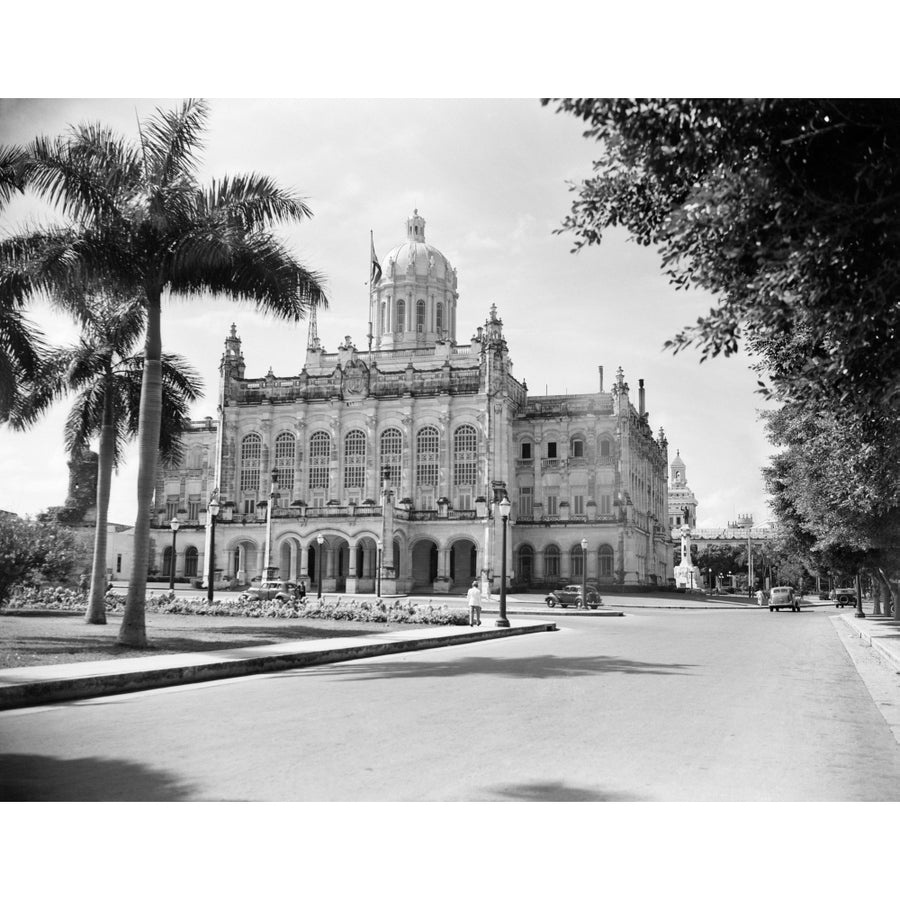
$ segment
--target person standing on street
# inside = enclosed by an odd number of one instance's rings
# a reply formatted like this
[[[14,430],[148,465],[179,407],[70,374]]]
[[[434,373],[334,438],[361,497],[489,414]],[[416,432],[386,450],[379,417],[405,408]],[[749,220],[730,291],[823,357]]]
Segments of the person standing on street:
[[[469,627],[481,625],[482,594],[478,586],[478,582],[474,581],[467,594],[469,610]]]

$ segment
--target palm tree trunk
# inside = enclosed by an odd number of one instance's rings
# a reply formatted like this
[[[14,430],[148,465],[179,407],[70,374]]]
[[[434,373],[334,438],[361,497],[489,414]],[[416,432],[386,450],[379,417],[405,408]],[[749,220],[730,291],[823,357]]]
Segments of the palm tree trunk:
[[[162,393],[160,316],[161,292],[158,287],[148,288],[147,327],[138,430],[139,462],[137,500],[137,514],[134,537],[133,565],[123,618],[118,637],[118,643],[136,647],[146,647],[145,599],[149,557],[150,528],[161,422],[161,397]]]
[[[90,597],[85,620],[87,624],[106,624],[105,597],[106,581],[107,529],[111,479],[114,461],[115,430],[113,423],[113,389],[111,379],[107,378],[105,389],[103,421],[101,427],[98,460],[98,473],[96,499],[96,527],[90,593]]]

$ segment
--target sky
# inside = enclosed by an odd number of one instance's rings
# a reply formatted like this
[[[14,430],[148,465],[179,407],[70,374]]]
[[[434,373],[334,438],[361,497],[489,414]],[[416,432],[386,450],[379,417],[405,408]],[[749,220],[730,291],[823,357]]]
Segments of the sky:
[[[406,220],[416,208],[426,221],[426,240],[447,256],[459,273],[458,340],[464,343],[486,319],[493,303],[502,317],[515,377],[526,382],[531,396],[598,391],[600,365],[607,391],[621,366],[636,407],[639,378],[644,380],[651,429],[666,431],[670,464],[678,451],[687,468],[687,480],[698,501],[698,526],[715,529],[748,512],[759,525],[771,520],[760,470],[771,452],[757,414],[763,403],[746,356],[700,361],[697,352],[664,352],[663,343],[707,311],[715,300],[701,291],[676,292],[662,272],[656,251],[632,243],[625,233],[608,233],[601,245],[572,253],[573,236],[555,234],[572,201],[569,184],[589,175],[599,147],[583,137],[581,123],[531,99],[211,100],[199,180],[253,171],[266,174],[306,199],[314,217],[279,232],[288,247],[309,267],[324,275],[330,307],[318,316],[318,334],[327,351],[334,352],[347,334],[362,350],[367,329],[370,230],[379,258],[405,239]],[[286,324],[231,301],[170,299],[163,308],[163,348],[186,356],[203,376],[206,396],[192,409],[194,417],[214,416],[219,362],[228,329],[233,322],[243,343],[247,377],[297,375],[304,363],[308,323]],[[65,502],[68,475],[61,435],[67,410],[64,400],[27,434],[0,431],[0,508],[26,516]],[[0,100],[0,144],[25,142],[37,135],[61,135],[70,124],[99,120],[135,140],[138,120],[179,104],[180,98],[116,99]],[[113,481],[109,521],[132,525],[136,508],[136,451],[133,445]],[[51,220],[52,213],[29,197],[16,199],[0,214],[0,236]],[[74,340],[74,326],[59,313],[38,304],[31,315],[54,343]]]

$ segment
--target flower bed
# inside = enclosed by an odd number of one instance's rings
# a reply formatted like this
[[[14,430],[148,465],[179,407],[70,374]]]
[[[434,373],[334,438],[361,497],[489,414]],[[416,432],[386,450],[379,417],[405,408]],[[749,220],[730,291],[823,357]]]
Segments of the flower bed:
[[[419,604],[404,600],[369,600],[344,597],[296,600],[242,601],[237,597],[229,598],[227,602],[210,602],[205,598],[184,598],[168,592],[157,594],[150,592],[145,607],[148,612],[173,614],[260,618],[304,618],[388,623],[392,622],[428,625],[468,625],[468,610],[452,609],[445,605]],[[80,591],[69,588],[42,588],[25,587],[13,589],[7,610],[28,609],[67,612],[84,612],[87,605]],[[124,612],[125,595],[113,592],[106,596],[106,612]]]

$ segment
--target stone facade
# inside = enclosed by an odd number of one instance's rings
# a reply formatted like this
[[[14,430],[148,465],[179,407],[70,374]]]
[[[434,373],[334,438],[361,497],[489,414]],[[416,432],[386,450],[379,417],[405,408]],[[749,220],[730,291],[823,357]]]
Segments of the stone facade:
[[[499,586],[502,524],[497,503],[506,494],[512,505],[508,526],[506,572],[518,587],[580,580],[585,559],[588,577],[601,583],[664,584],[671,575],[671,539],[667,525],[667,443],[662,430],[654,437],[645,411],[643,381],[636,410],[621,368],[610,389],[589,394],[530,398],[525,384],[515,379],[501,320],[494,306],[468,343],[457,343],[457,272],[440,252],[425,242],[425,222],[416,211],[407,224],[407,240],[373,264],[366,349],[359,349],[348,336],[333,354],[321,347],[313,314],[305,364],[298,375],[247,378],[240,337],[232,326],[221,361],[218,417],[194,423],[186,436],[185,466],[173,471],[160,468],[156,491],[157,527],[165,530],[174,514],[185,522],[177,537],[176,574],[203,577],[210,547],[205,508],[214,490],[222,506],[215,529],[215,567],[221,579],[244,583],[268,570],[290,580],[322,585],[323,590],[371,594],[380,573],[383,593],[463,591],[477,577]]]

